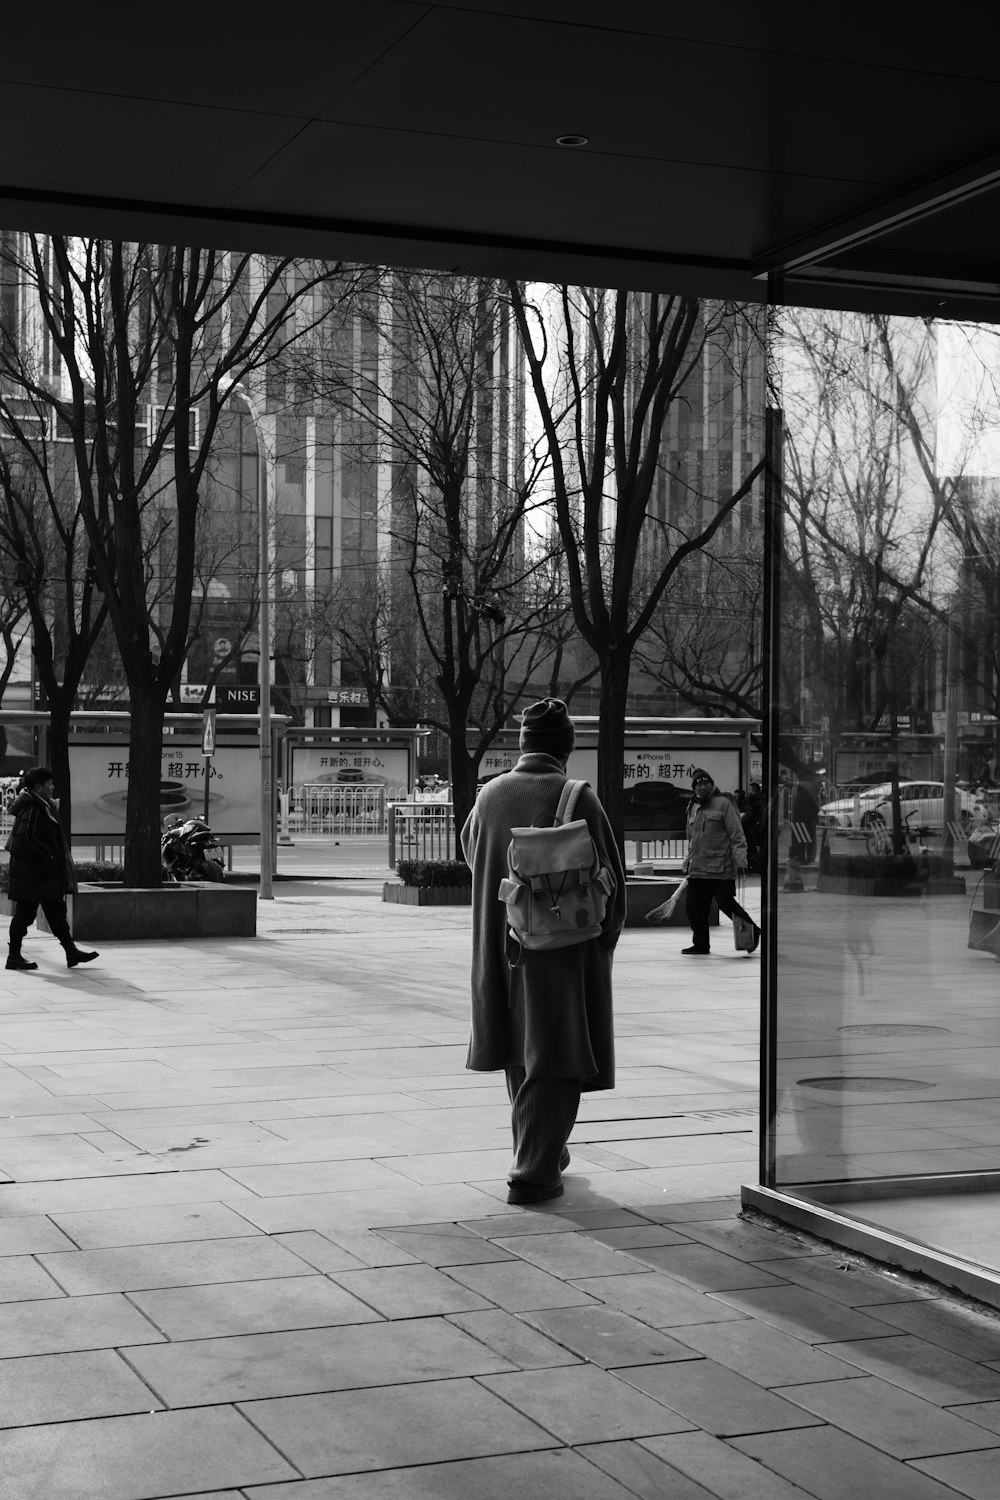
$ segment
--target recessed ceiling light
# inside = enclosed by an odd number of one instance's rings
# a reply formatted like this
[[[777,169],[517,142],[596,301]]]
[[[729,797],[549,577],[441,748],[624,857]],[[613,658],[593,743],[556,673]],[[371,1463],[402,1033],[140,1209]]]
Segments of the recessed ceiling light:
[[[557,138],[556,143],[561,146],[568,147],[580,147],[588,144],[588,137],[578,134],[566,134]]]

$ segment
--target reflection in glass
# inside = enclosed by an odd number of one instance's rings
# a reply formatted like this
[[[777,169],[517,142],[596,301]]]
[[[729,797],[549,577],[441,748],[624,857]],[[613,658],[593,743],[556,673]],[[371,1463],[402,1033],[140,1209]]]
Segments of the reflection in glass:
[[[980,1262],[1000,1266],[1000,1031],[996,958],[1000,956],[1000,881],[989,869],[1000,843],[998,764],[1000,545],[1000,334],[993,328],[807,309],[773,308],[769,348],[775,402],[782,408],[780,467],[780,635],[774,691],[781,767],[773,1127],[768,1145],[774,1184]]]

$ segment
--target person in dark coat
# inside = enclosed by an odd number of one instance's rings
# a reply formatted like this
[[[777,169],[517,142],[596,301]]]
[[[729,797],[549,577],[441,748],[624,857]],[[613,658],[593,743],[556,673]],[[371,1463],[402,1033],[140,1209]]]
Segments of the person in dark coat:
[[[747,843],[739,815],[728,797],[717,790],[712,775],[699,767],[692,775],[692,797],[687,817],[688,852],[681,869],[689,882],[686,892],[687,915],[692,931],[692,945],[680,950],[691,957],[710,953],[709,927],[712,901],[729,917],[737,916],[752,924],[753,932],[752,953],[759,944],[761,930],[735,898],[737,876],[747,867]]]
[[[77,948],[70,933],[65,896],[76,891],[77,883],[69,846],[54,802],[55,788],[51,771],[44,767],[37,767],[25,773],[19,793],[13,805],[14,822],[9,844],[10,859],[8,896],[15,908],[9,931],[9,953],[6,965],[7,970],[35,970],[39,965],[24,958],[21,951],[22,943],[41,906],[50,929],[65,950],[68,968],[96,959],[98,953]]]
[[[562,1172],[570,1161],[566,1143],[575,1122],[582,1091],[614,1087],[614,1047],[612,1001],[612,954],[626,917],[625,869],[608,820],[593,789],[583,786],[573,817],[586,820],[598,858],[615,878],[600,936],[555,950],[525,950],[517,962],[517,946],[507,934],[506,909],[497,892],[507,873],[507,854],[514,827],[552,826],[566,777],[566,762],[575,742],[574,724],[562,700],[546,698],[523,711],[520,738],[521,755],[515,767],[484,785],[461,834],[462,849],[472,870],[473,897],[472,1020],[466,1068],[475,1071],[504,1070],[512,1108],[513,1158],[509,1174],[508,1203],[525,1204],[557,1197],[563,1193]]]

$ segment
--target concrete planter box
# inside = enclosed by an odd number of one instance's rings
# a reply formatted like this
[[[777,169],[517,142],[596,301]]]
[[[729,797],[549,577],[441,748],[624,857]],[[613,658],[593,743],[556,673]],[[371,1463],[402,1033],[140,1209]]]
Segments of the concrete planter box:
[[[76,941],[104,942],[112,940],[179,939],[214,937],[255,937],[257,890],[202,882],[168,885],[157,888],[128,889],[118,885],[81,884],[79,891],[66,899],[70,925]],[[0,911],[10,916],[14,910],[6,894],[0,897]],[[36,920],[40,930],[49,931],[40,909]]]
[[[627,904],[626,927],[642,927],[655,929],[660,926],[671,927],[688,927],[686,897],[682,895],[674,912],[666,923],[647,923],[646,917],[649,912],[669,899],[680,883],[680,878],[654,878],[632,877],[626,883]],[[713,901],[710,918],[710,925],[719,926],[719,916],[717,907]]]
[[[385,882],[383,886],[383,902],[410,906],[423,907],[450,905],[467,906],[471,905],[471,887],[423,887],[407,886],[397,882]]]

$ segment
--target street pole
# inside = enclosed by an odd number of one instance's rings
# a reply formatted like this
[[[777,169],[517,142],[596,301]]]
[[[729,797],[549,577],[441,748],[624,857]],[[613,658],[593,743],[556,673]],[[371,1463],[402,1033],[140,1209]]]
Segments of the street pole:
[[[259,480],[258,514],[258,573],[259,595],[258,631],[259,641],[259,747],[260,769],[260,899],[273,900],[274,847],[272,736],[270,681],[270,549],[269,522],[272,494],[271,478],[272,464],[260,409],[242,383],[234,382],[229,389],[243,400],[247,407],[254,428],[258,451]]]
[[[270,681],[270,550],[269,544],[270,465],[259,415],[249,397],[245,397],[253,418],[257,434],[261,477],[259,496],[259,665],[260,761],[260,898],[267,900],[273,899],[273,841],[272,748]]]

